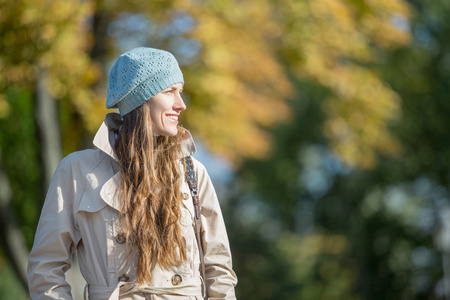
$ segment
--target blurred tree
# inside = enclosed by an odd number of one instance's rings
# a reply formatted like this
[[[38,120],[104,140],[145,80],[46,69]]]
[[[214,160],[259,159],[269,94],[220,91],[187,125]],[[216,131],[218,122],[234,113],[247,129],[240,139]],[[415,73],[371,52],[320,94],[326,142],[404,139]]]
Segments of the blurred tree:
[[[392,48],[403,45],[409,41],[409,31],[396,25],[396,19],[407,22],[410,13],[408,5],[403,1],[345,1],[329,0],[307,1],[285,0],[276,11],[277,23],[281,24],[279,51],[283,54],[293,76],[306,79],[312,79],[332,92],[324,105],[328,119],[323,123],[325,134],[330,140],[330,145],[344,161],[352,166],[368,168],[375,165],[377,154],[395,155],[399,153],[399,145],[388,129],[388,125],[399,117],[399,96],[368,66],[379,60],[378,49]],[[366,125],[361,127],[361,122]]]
[[[346,166],[342,157],[337,157],[329,151],[329,130],[321,131],[323,124],[329,124],[329,108],[342,103],[329,101],[335,91],[324,82],[317,86],[306,80],[296,84],[297,89],[303,91],[299,102],[293,102],[294,121],[273,131],[276,145],[272,155],[268,161],[246,161],[239,176],[239,187],[227,211],[229,219],[238,212],[242,220],[234,220],[232,240],[238,260],[252,262],[235,266],[246,289],[239,289],[240,297],[264,299],[341,299],[443,299],[449,297],[448,283],[443,277],[442,253],[436,247],[434,239],[440,215],[448,209],[449,189],[448,157],[450,142],[448,127],[450,109],[448,99],[450,68],[448,63],[450,24],[446,17],[450,12],[450,5],[445,1],[412,1],[414,14],[411,20],[395,17],[391,21],[398,27],[413,33],[412,43],[396,49],[382,49],[378,43],[371,46],[377,57],[364,66],[376,74],[380,74],[385,86],[390,86],[403,100],[397,102],[398,119],[384,128],[395,141],[394,146],[401,155],[393,159],[385,156],[375,157],[368,162],[375,168],[365,171]],[[372,125],[370,120],[377,112],[373,111],[345,130],[353,135],[353,130],[364,131]],[[371,105],[379,105],[379,98],[372,93],[366,96]],[[353,4],[366,5],[364,1],[352,1]],[[252,259],[252,252],[258,253],[257,260]],[[306,256],[303,247],[310,251],[310,256]],[[378,133],[373,133],[373,142],[378,137]],[[333,250],[335,255],[323,255]],[[248,239],[247,244],[240,239]]]

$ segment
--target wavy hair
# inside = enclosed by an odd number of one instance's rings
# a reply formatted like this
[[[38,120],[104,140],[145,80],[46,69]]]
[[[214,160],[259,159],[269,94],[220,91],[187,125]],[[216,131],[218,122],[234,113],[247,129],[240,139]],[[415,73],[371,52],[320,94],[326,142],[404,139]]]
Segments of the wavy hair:
[[[183,179],[179,161],[181,151],[181,143],[182,133],[178,132],[177,136],[155,136],[153,132],[149,106],[147,102],[124,116],[122,127],[118,134],[115,149],[118,157],[121,174],[119,198],[120,208],[120,221],[129,246],[138,250],[138,262],[136,278],[139,284],[151,283],[151,270],[157,263],[162,269],[179,264],[187,259],[185,243],[179,223],[181,216],[181,184]]]

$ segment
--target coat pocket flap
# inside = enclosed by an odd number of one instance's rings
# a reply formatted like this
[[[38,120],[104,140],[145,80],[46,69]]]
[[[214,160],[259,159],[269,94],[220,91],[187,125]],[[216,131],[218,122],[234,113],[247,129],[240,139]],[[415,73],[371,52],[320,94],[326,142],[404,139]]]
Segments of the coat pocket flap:
[[[79,206],[77,212],[81,211],[90,212],[96,212],[104,208],[108,203],[104,201],[104,200],[101,196],[101,191],[105,185],[105,181],[109,182],[96,174],[91,173],[87,175],[83,194],[81,198]]]
[[[118,196],[118,187],[120,183],[120,175],[121,177],[120,171],[110,175],[112,177],[108,177],[102,173],[98,174],[90,173],[86,178],[86,182],[84,192],[79,206],[78,211],[95,212],[100,210],[106,206],[107,204],[118,211],[119,207],[117,196]]]
[[[77,213],[81,211],[93,213],[93,212],[97,212],[104,208],[104,207],[108,205],[99,197],[90,197],[89,195],[85,195],[81,200]]]

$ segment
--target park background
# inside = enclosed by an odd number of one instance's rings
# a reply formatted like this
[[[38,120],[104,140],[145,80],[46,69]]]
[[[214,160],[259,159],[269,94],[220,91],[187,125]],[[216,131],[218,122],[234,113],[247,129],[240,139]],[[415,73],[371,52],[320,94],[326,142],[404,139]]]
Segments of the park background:
[[[239,299],[334,299],[449,299],[450,291],[450,116],[450,0],[277,0],[0,0],[0,299],[27,299],[25,272],[26,262],[49,181],[61,158],[74,151],[92,147],[91,140],[107,111],[104,107],[108,72],[118,55],[137,46],[148,46],[170,50],[178,58],[186,80],[184,98],[188,105],[181,122],[195,137],[199,150],[197,157],[205,163],[217,188],[226,221],[239,282],[236,291]]]

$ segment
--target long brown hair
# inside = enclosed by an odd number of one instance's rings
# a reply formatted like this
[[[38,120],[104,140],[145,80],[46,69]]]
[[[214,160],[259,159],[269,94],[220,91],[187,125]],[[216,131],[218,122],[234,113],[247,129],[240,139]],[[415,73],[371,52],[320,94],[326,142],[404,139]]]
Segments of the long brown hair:
[[[179,264],[187,259],[184,239],[178,222],[181,217],[181,189],[182,175],[179,161],[181,150],[181,133],[174,137],[164,136],[154,136],[153,132],[149,106],[147,102],[124,116],[123,123],[116,142],[115,149],[118,156],[121,173],[119,198],[120,208],[120,219],[128,244],[139,251],[136,279],[139,284],[151,283],[151,268],[157,264],[161,267],[165,268]]]

